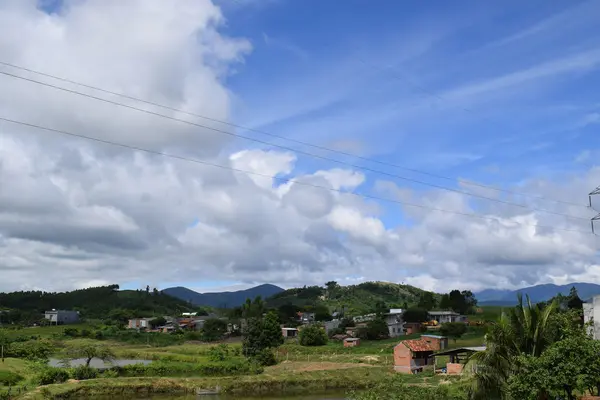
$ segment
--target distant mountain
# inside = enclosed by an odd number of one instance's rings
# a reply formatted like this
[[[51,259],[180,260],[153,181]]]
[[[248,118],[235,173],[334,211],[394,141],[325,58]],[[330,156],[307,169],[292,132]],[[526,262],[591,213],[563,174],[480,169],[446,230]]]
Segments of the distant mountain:
[[[229,292],[199,293],[184,287],[173,287],[162,290],[163,293],[198,306],[209,306],[219,308],[230,308],[242,305],[248,298],[253,300],[256,296],[260,296],[264,299],[284,291],[284,289],[274,285],[268,284],[265,284],[244,290]]]
[[[474,294],[480,305],[514,305],[517,301],[517,294],[529,295],[532,302],[539,302],[546,301],[559,294],[568,295],[573,285],[577,290],[580,298],[585,301],[596,295],[600,294],[600,285],[589,283],[572,283],[564,285],[543,284],[515,290],[507,290],[487,289]]]

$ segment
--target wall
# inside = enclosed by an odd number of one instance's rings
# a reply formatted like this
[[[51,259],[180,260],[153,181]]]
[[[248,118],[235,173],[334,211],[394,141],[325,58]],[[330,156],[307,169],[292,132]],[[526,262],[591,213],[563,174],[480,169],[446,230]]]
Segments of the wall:
[[[411,373],[411,369],[412,353],[404,344],[401,343],[394,347],[394,370],[398,372],[405,373]]]
[[[593,326],[588,329],[590,329],[590,333],[595,340],[600,340],[600,296],[594,296],[591,303],[583,303],[584,311],[584,323],[589,323],[587,322],[593,321]]]
[[[463,365],[458,363],[447,363],[446,366],[446,373],[449,375],[459,375],[462,373]]]

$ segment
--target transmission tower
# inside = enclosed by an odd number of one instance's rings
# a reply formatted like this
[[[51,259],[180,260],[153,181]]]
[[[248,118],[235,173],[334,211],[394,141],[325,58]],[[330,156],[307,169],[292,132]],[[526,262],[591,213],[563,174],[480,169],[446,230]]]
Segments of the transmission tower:
[[[594,209],[592,203],[592,196],[600,194],[600,186],[596,187],[593,191],[589,193],[589,204],[590,208]],[[595,234],[595,230],[594,223],[595,221],[600,220],[600,213],[597,214],[597,215],[592,218],[591,219],[591,223],[592,233]]]

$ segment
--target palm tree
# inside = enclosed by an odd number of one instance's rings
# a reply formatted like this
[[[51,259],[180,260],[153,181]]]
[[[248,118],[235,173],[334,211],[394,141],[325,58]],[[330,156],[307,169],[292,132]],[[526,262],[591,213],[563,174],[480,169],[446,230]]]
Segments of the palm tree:
[[[468,363],[465,371],[473,377],[469,396],[472,400],[487,399],[506,399],[505,391],[508,380],[517,368],[516,358],[521,355],[527,355],[538,357],[551,343],[549,332],[549,320],[558,308],[558,301],[553,301],[544,307],[532,304],[528,295],[524,304],[522,296],[519,293],[517,306],[502,315],[499,321],[491,326],[485,338],[487,350],[473,354]]]

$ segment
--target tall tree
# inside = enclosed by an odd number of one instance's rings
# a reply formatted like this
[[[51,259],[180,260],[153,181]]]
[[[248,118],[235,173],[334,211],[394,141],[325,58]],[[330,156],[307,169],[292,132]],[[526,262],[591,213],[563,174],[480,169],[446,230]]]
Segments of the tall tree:
[[[419,308],[427,310],[433,310],[437,306],[437,302],[435,296],[433,292],[426,292],[428,291],[421,293],[420,297],[419,295],[418,308]]]
[[[467,365],[466,371],[473,375],[470,399],[503,399],[508,389],[508,382],[510,378],[516,371],[518,357],[522,355],[526,356],[539,357],[551,342],[551,318],[559,307],[556,301],[542,308],[532,304],[528,296],[525,301],[519,293],[518,298],[518,305],[502,315],[499,321],[491,325],[486,336],[486,350],[473,355]]]
[[[573,286],[570,290],[569,297],[568,295],[567,302],[567,307],[570,309],[582,310],[583,308],[583,302],[579,296],[576,288]]]

